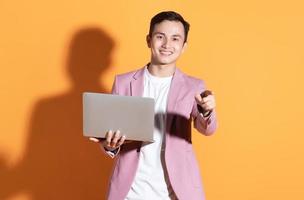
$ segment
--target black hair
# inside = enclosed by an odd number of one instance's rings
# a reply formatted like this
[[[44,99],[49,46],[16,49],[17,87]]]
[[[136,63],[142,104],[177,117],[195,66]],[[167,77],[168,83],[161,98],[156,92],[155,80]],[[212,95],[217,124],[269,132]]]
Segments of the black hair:
[[[185,37],[184,39],[184,43],[187,42],[188,33],[190,26],[190,24],[186,21],[184,19],[179,13],[172,11],[165,11],[157,14],[151,19],[150,24],[149,32],[149,36],[152,37],[152,34],[156,24],[160,23],[165,20],[173,21],[177,21],[182,23],[184,28]]]

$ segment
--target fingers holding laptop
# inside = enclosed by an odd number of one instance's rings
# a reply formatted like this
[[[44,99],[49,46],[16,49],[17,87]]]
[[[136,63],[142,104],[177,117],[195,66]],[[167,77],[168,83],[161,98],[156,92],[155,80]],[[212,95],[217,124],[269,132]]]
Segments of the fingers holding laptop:
[[[104,143],[104,145],[108,150],[109,148],[109,150],[118,148],[121,144],[122,145],[125,140],[125,135],[121,135],[121,133],[118,129],[116,132],[114,132],[110,130],[106,134],[106,139]]]
[[[107,132],[105,136],[106,137],[105,139],[101,139],[90,137],[89,139],[94,142],[101,142],[101,143],[106,149],[111,151],[116,149],[122,145],[124,143],[128,143],[131,141],[126,141],[126,136],[121,134],[122,133],[118,130],[114,132],[110,130],[110,131]]]

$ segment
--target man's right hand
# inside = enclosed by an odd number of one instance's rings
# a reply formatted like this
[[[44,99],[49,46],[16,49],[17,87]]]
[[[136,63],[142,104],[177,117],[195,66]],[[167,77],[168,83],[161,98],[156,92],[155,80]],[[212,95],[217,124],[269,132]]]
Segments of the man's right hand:
[[[89,138],[90,140],[94,142],[101,143],[102,145],[106,150],[113,151],[120,147],[125,141],[126,140],[126,136],[121,134],[119,130],[118,130],[114,132],[110,130],[110,131],[107,132],[105,137],[107,138],[103,139],[100,139],[92,137]]]

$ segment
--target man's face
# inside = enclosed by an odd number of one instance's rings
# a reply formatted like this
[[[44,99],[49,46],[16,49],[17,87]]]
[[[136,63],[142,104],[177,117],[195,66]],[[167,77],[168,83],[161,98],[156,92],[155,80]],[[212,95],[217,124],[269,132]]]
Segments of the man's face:
[[[165,20],[155,25],[151,37],[147,35],[147,42],[150,49],[151,47],[151,62],[155,64],[162,65],[166,65],[175,64],[180,55],[182,54],[186,46],[186,43],[184,43],[185,36],[183,24],[178,21],[171,21]]]

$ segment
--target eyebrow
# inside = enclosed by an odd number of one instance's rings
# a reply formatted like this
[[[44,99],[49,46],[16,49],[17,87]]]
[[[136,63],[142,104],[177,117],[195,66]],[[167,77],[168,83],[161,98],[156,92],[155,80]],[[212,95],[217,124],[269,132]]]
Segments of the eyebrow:
[[[161,32],[155,32],[153,35],[159,34],[165,36],[165,33]],[[183,37],[179,34],[176,34],[171,37],[178,37],[182,38]]]

